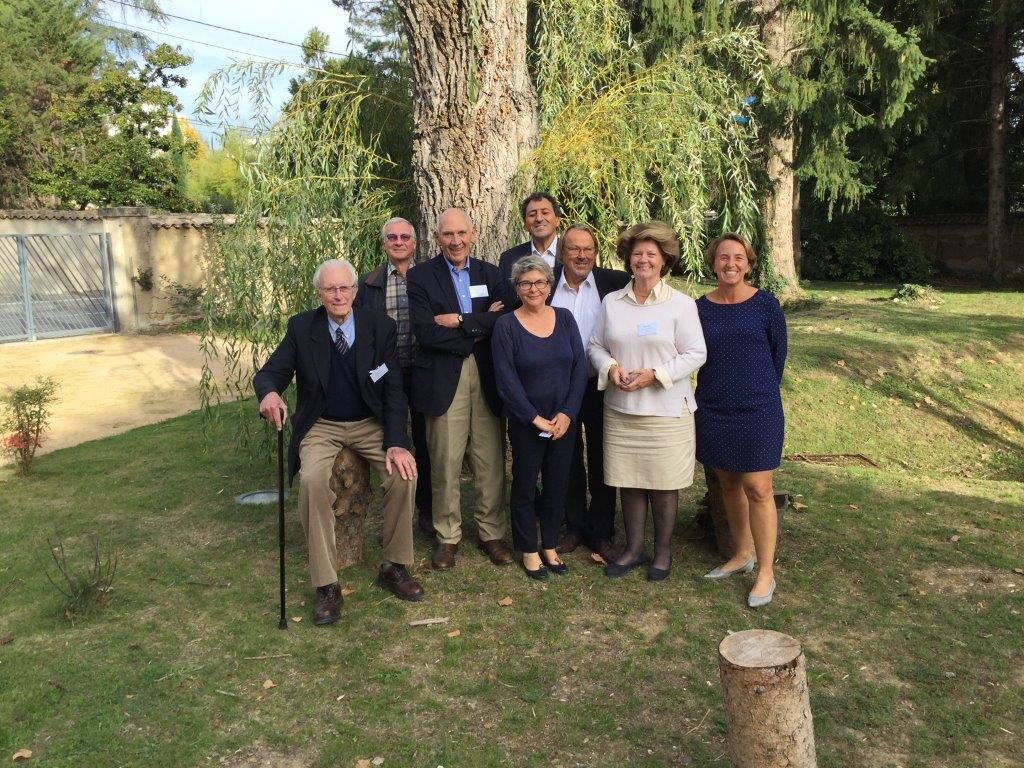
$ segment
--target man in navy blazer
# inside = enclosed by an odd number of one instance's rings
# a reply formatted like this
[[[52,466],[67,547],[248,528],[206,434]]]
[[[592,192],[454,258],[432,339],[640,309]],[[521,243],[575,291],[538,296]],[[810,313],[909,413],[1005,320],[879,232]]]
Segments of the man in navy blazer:
[[[470,256],[476,236],[468,216],[461,209],[448,209],[438,217],[435,239],[442,253],[408,271],[407,286],[413,330],[417,341],[412,380],[412,408],[425,415],[432,476],[433,520],[439,543],[432,559],[434,569],[452,569],[461,537],[460,474],[467,449],[476,492],[474,511],[481,546],[495,565],[511,564],[513,558],[503,540],[507,530],[504,506],[504,456],[500,417],[501,405],[495,384],[490,339],[493,327],[503,307],[504,289],[498,267]]]
[[[306,536],[311,578],[317,595],[312,618],[318,626],[338,621],[342,599],[337,577],[334,502],[336,497],[329,484],[336,454],[346,446],[367,460],[380,474],[384,491],[383,562],[378,573],[378,583],[403,600],[420,600],[424,590],[408,573],[407,566],[413,562],[412,516],[416,484],[415,459],[408,450],[406,423],[408,410],[396,353],[396,324],[384,314],[351,307],[357,288],[357,275],[349,261],[331,259],[318,266],[313,278],[321,307],[290,317],[285,337],[253,379],[262,416],[282,430],[288,408],[281,396],[295,376],[297,383],[297,401],[289,450],[289,480],[300,477],[299,514]]]
[[[556,200],[547,192],[534,192],[526,197],[519,205],[524,228],[530,236],[529,240],[503,252],[499,260],[499,268],[505,283],[510,285],[512,265],[524,256],[533,255],[541,256],[553,269],[556,262],[558,237],[557,233],[561,218],[561,210]],[[516,296],[509,286],[506,290],[511,298]],[[518,304],[518,298],[514,298],[507,309],[512,309],[511,303]]]
[[[566,504],[566,533],[558,547],[559,553],[572,552],[582,543],[611,563],[616,555],[612,549],[617,489],[605,485],[603,475],[603,393],[597,389],[596,371],[590,370],[579,418],[576,440]],[[595,322],[602,309],[602,301],[608,293],[623,288],[629,281],[629,275],[624,271],[595,267],[598,245],[594,231],[586,224],[576,224],[569,227],[559,240],[554,285],[549,301],[553,306],[567,308],[573,313],[586,348]],[[588,488],[590,493],[589,506],[587,502]],[[586,460],[584,464],[584,434]]]

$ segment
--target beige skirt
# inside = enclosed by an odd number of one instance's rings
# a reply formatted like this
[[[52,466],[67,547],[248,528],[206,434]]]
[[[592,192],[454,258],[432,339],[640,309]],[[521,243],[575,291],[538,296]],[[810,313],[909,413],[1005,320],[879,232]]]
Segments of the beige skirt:
[[[685,410],[680,418],[630,415],[605,407],[604,412],[604,474],[605,484],[612,487],[654,490],[675,490],[689,487],[693,482],[695,455],[695,432],[693,415]]]

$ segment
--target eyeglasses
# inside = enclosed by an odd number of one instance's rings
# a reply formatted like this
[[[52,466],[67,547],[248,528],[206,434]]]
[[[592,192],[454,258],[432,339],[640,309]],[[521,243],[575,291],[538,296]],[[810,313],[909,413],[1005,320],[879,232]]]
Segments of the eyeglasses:
[[[564,246],[564,252],[568,255],[573,256],[581,254],[586,255],[592,255],[596,253],[596,248],[592,247]]]
[[[520,281],[516,283],[517,288],[522,291],[525,291],[531,289],[541,289],[549,285],[549,281],[545,279],[544,280],[530,281]]]
[[[388,233],[383,237],[389,242],[397,242],[395,241],[407,242],[413,239],[413,235],[408,233]]]
[[[357,287],[354,285],[349,285],[345,286],[338,286],[322,287],[319,289],[321,293],[329,295],[343,295],[352,292]]]

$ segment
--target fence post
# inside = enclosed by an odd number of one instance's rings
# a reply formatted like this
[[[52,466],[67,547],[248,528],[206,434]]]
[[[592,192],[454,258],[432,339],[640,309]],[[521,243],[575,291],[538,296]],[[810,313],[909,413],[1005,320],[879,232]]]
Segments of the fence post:
[[[25,235],[17,235],[16,240],[25,315],[27,341],[36,341],[31,295],[31,288],[29,279],[27,250],[25,240]]]

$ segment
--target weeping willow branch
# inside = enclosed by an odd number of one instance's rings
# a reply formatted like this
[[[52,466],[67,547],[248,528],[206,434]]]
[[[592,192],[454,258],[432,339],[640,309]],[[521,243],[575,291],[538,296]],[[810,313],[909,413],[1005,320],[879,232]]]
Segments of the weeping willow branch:
[[[615,0],[541,0],[538,19],[536,59],[541,141],[521,177],[536,178],[536,187],[556,191],[570,217],[592,222],[609,246],[623,225],[661,217],[680,233],[684,267],[697,275],[703,272],[702,252],[709,233],[708,211],[715,211],[714,231],[737,230],[753,236],[758,226],[758,198],[763,195],[763,164],[757,124],[745,97],[766,90],[765,55],[752,29],[706,36],[661,55],[650,66],[644,60],[644,46],[631,38],[627,15]]]
[[[250,376],[284,335],[286,320],[290,315],[317,305],[311,277],[317,265],[327,258],[346,257],[361,271],[368,265],[367,256],[378,252],[377,233],[381,222],[389,216],[389,201],[379,181],[390,163],[379,154],[376,139],[366,143],[359,132],[361,106],[371,94],[369,77],[318,70],[299,85],[292,99],[271,128],[259,137],[253,159],[241,168],[249,191],[233,226],[222,228],[210,265],[202,348],[206,359],[201,386],[205,414],[214,419],[219,412],[210,406],[251,396]],[[246,65],[232,67],[215,74],[203,89],[203,108],[227,119],[244,95],[258,110],[257,120],[268,123],[266,94],[271,77],[281,72],[279,65]],[[255,418],[238,419],[240,443],[248,443],[257,430]],[[221,385],[212,374],[212,364],[218,360],[227,372]]]

